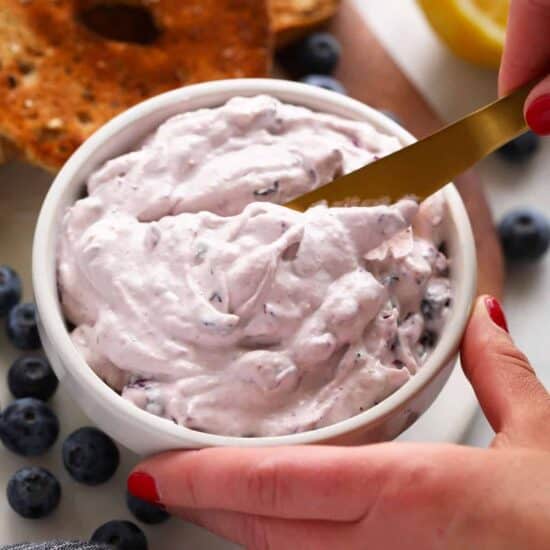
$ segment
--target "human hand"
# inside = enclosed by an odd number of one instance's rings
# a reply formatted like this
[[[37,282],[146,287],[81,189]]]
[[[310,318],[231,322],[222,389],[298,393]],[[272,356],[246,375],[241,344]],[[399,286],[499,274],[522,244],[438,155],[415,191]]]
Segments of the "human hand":
[[[138,497],[164,505],[172,512],[253,550],[297,548],[301,550],[368,549],[400,550],[463,549],[548,549],[550,541],[550,396],[537,379],[526,358],[513,344],[504,328],[506,324],[496,300],[485,297],[478,299],[463,342],[462,363],[486,415],[496,432],[491,448],[487,450],[448,445],[389,443],[353,448],[320,446],[255,449],[220,448],[168,453],[151,458],[138,465],[129,479],[129,490]]]
[[[525,114],[527,122],[534,131],[542,135],[550,134],[550,0],[511,0],[510,10],[506,40],[499,77],[499,93],[503,95],[524,84],[534,79],[548,76],[531,91],[525,105]]]

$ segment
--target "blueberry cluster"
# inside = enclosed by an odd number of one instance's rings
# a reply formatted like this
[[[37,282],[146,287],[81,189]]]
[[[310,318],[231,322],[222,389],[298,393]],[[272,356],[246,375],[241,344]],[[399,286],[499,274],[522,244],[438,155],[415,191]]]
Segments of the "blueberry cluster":
[[[498,226],[499,235],[503,251],[506,258],[510,263],[524,263],[539,260],[548,250],[550,243],[550,222],[544,214],[531,208],[521,208],[511,211],[504,216]],[[506,144],[497,151],[498,156],[509,163],[518,165],[529,161],[539,151],[541,138],[535,133],[528,131]]]
[[[9,389],[15,399],[0,414],[0,440],[9,451],[24,457],[38,457],[49,451],[58,439],[60,429],[58,417],[47,402],[56,392],[58,381],[46,357],[39,352],[41,345],[38,331],[35,305],[31,303],[20,303],[22,292],[21,280],[16,271],[7,266],[0,266],[0,318],[6,317],[5,328],[8,338],[15,347],[26,352],[15,360],[8,371],[7,380]],[[95,427],[83,427],[70,434],[63,442],[61,451],[64,466],[72,478],[77,482],[92,486],[104,483],[113,477],[119,465],[119,450],[110,437]],[[39,519],[49,515],[58,507],[62,492],[60,483],[50,471],[36,466],[20,468],[12,477],[7,484],[7,500],[14,511],[24,518]],[[99,527],[90,538],[94,542],[106,543],[118,550],[148,550],[147,540],[141,529],[130,521],[111,521]],[[170,515],[163,510],[126,493],[125,497],[129,511],[140,521],[147,524],[157,524],[166,521]]]

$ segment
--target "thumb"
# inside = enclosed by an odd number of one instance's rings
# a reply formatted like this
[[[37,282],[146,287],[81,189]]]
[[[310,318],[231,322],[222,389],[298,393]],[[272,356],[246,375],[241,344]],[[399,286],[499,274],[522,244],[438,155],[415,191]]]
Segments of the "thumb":
[[[543,81],[538,83],[531,91],[525,103],[525,119],[533,131],[541,135],[550,135],[550,74]]]
[[[461,353],[462,365],[465,373],[471,383],[486,417],[498,435],[494,444],[509,444],[550,449],[550,436],[547,429],[550,424],[550,396],[538,379],[526,356],[515,346],[508,333],[505,317],[497,300],[489,296],[480,296],[477,301],[463,340]]]

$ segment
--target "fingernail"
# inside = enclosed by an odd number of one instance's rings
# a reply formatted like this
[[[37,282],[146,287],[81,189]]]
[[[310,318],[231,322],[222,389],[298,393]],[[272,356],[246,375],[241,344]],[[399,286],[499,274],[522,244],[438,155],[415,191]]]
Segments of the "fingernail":
[[[127,485],[128,490],[133,496],[154,504],[160,504],[160,499],[155,481],[152,476],[144,472],[137,471],[132,473],[128,478]]]
[[[490,317],[495,324],[509,333],[509,331],[505,315],[499,302],[496,298],[490,296],[485,299],[485,304],[488,311]]]
[[[526,112],[526,121],[533,131],[541,135],[546,135],[550,134],[550,94],[545,94],[532,101]]]

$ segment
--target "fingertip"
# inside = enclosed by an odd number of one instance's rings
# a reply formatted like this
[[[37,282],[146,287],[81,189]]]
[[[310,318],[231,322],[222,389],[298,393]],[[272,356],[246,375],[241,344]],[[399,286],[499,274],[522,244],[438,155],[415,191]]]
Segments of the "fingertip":
[[[172,471],[177,470],[182,458],[183,458],[196,451],[192,450],[187,451],[183,450],[181,451],[171,451],[159,454],[145,459],[134,467],[128,476],[127,481],[127,489],[129,493],[138,498],[157,505],[163,504],[164,490],[161,488],[166,485],[164,477],[170,477]]]
[[[488,294],[484,294],[477,297],[473,308],[469,326],[473,323],[476,325],[476,329],[479,329],[481,325],[490,326],[494,329],[501,331],[509,332],[507,321],[504,311],[500,302],[496,297]]]
[[[494,297],[489,295],[485,295],[483,299],[483,303],[489,316],[491,320],[496,326],[505,331],[509,333],[508,325],[505,314],[499,301]]]
[[[499,302],[495,297],[486,294],[478,297],[475,302],[469,322],[464,335],[461,350],[462,367],[467,377],[472,380],[475,370],[481,366],[479,359],[495,346],[509,341],[508,327],[505,315]]]
[[[137,498],[153,504],[160,504],[160,499],[156,482],[152,475],[144,471],[137,469],[130,474],[127,480],[127,489],[130,494]]]
[[[525,119],[531,130],[538,134],[543,136],[550,135],[550,76],[548,76],[536,85],[530,93],[526,101],[524,111]]]
[[[526,105],[525,116],[526,121],[532,131],[542,136],[550,135],[550,93],[542,95],[532,100]]]
[[[485,295],[478,298],[465,334],[461,351],[462,367],[476,394],[485,415],[496,432],[506,432],[506,442],[523,443],[535,440],[533,426],[539,426],[544,422],[537,422],[538,417],[548,420],[548,394],[537,378],[526,356],[517,348],[506,330],[506,321],[500,304],[491,296]]]

